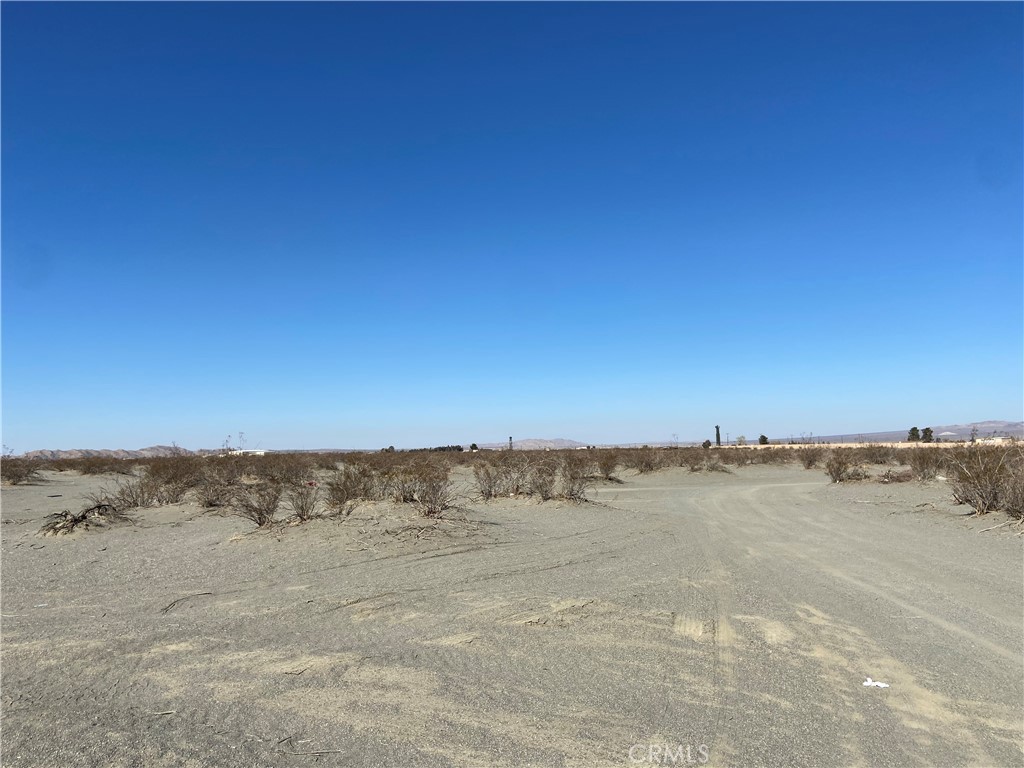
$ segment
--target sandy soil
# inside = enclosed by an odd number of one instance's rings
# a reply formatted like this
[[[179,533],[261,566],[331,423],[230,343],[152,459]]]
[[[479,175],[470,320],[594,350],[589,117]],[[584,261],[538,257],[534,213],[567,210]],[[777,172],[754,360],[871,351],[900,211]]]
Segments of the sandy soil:
[[[104,480],[46,473],[44,483],[2,491],[2,762],[4,766],[603,766],[699,764],[707,754],[711,765],[1021,765],[1024,703],[1024,539],[1007,527],[982,532],[1005,517],[965,518],[941,484],[829,484],[823,472],[789,467],[745,467],[732,474],[697,475],[678,468],[593,488],[595,503],[473,502],[434,525],[402,507],[367,504],[347,519],[254,533],[252,523],[183,506],[141,511],[137,525],[52,538],[36,535],[46,513],[83,507],[83,496]],[[866,676],[891,687],[864,687]]]

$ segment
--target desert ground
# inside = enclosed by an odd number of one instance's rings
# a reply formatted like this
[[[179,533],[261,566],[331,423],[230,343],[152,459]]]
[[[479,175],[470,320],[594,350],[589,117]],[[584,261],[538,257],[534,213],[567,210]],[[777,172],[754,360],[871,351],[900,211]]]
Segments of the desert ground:
[[[676,468],[599,483],[588,491],[590,502],[474,499],[468,469],[458,468],[459,506],[432,521],[405,504],[361,503],[350,516],[258,531],[249,520],[184,504],[138,511],[136,523],[48,538],[37,533],[47,514],[80,507],[105,478],[46,471],[38,482],[2,490],[2,764],[8,766],[599,766],[703,764],[724,766],[937,765],[1024,765],[1024,538],[998,513],[972,518],[941,483],[831,483],[820,469],[758,465],[710,475]],[[867,677],[890,687],[864,686]]]

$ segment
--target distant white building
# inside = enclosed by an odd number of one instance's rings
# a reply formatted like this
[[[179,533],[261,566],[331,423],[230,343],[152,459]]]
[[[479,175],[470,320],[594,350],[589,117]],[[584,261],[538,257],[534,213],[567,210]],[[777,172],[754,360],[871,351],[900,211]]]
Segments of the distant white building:
[[[1004,436],[996,436],[990,437],[978,438],[976,442],[979,444],[992,445],[1000,445],[1009,444],[1015,442],[1015,438]]]

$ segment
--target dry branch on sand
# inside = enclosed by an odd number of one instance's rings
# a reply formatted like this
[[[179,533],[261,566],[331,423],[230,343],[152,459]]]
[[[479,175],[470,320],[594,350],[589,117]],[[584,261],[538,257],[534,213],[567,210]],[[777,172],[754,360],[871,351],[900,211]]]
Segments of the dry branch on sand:
[[[77,513],[73,513],[67,510],[48,516],[47,521],[40,530],[41,535],[62,535],[70,533],[78,528],[87,529],[94,527],[107,527],[113,524],[122,523],[135,524],[134,518],[117,511],[111,504],[101,503],[83,510]]]

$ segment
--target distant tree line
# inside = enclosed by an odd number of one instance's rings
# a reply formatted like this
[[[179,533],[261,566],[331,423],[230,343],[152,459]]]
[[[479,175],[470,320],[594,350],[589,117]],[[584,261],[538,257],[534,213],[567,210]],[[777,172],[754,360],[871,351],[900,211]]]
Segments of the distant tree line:
[[[920,431],[916,425],[908,430],[907,442],[916,442],[931,443],[934,441],[933,428],[927,427]]]

